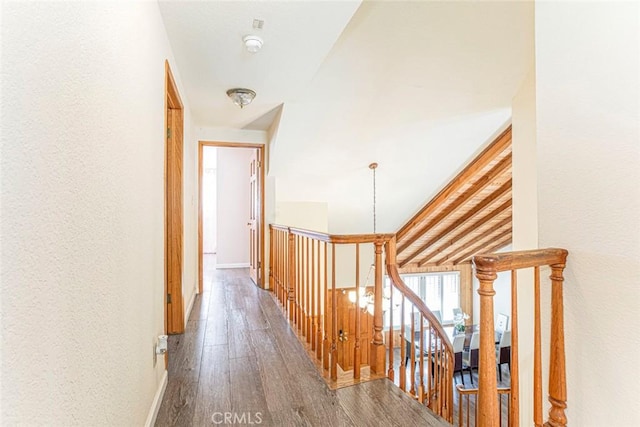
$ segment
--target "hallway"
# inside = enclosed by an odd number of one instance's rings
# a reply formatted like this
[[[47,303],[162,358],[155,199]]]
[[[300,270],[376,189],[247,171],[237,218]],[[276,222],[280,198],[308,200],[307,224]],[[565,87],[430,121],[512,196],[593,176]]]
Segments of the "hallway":
[[[250,280],[246,269],[215,270],[215,256],[205,255],[204,292],[197,297],[184,334],[169,337],[169,381],[156,422],[156,426],[193,426],[238,424],[331,426],[368,425],[420,425],[435,426],[448,425],[385,379],[378,380],[333,391],[329,390],[286,321],[270,293],[259,289]]]

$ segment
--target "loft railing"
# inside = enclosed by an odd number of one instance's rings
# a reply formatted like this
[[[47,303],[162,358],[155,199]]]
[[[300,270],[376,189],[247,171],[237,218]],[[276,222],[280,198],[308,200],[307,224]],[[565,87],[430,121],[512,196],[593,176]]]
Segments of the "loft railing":
[[[458,384],[456,387],[458,395],[458,411],[457,415],[459,427],[473,427],[477,425],[478,415],[480,408],[478,404],[478,388],[466,388]],[[508,387],[499,387],[497,390],[497,400],[498,410],[498,416],[497,425],[501,427],[506,427],[511,426],[511,418],[509,410],[509,402],[511,389]]]
[[[270,225],[270,286],[293,327],[306,342],[331,385],[337,386],[349,374],[354,381],[364,379],[362,372],[365,368],[369,378],[388,377],[403,390],[450,422],[453,422],[453,351],[450,341],[439,322],[425,304],[401,279],[396,266],[395,238],[394,234],[334,235],[276,225]],[[368,246],[373,255],[374,284],[372,288],[365,285],[366,295],[361,295],[361,277],[365,275],[361,268],[362,249]],[[344,349],[341,362],[353,368],[345,370],[339,363],[339,346],[346,343],[353,346],[348,360],[344,360]],[[340,311],[345,294],[344,285],[355,290],[354,299],[347,310]],[[386,268],[391,284],[391,288],[383,289],[383,252],[386,252]],[[351,282],[339,284],[335,273],[339,270],[343,274],[350,271]],[[353,330],[348,334],[339,326],[346,316],[351,316],[347,323],[353,322]],[[366,308],[373,305],[373,316]]]
[[[389,362],[388,377],[404,391],[413,396],[449,422],[453,422],[453,389],[454,355],[452,344],[439,321],[426,305],[423,300],[406,285],[399,274],[396,262],[396,240],[394,236],[387,244],[387,272],[392,288],[390,293],[388,334]],[[394,349],[397,343],[400,348],[400,358],[397,379],[394,370]],[[399,295],[399,300],[394,305],[394,289]],[[400,310],[399,316],[394,316],[394,310]],[[409,325],[406,319],[411,312]],[[394,341],[395,336],[399,337]]]
[[[382,276],[383,266],[382,255],[384,244],[391,238],[390,234],[333,235],[278,225],[270,225],[270,286],[288,317],[290,322],[304,339],[322,367],[336,386],[338,379],[338,344],[351,340],[354,344],[352,361],[346,364],[354,366],[351,375],[354,380],[361,379],[361,367],[366,366],[373,375],[381,376],[385,375],[385,355],[383,335],[382,290]],[[369,244],[373,250],[375,278],[374,285],[370,291],[373,301],[373,317],[359,309],[353,311],[355,324],[351,334],[346,334],[346,328],[339,328],[338,313],[340,309],[338,299],[343,297],[345,281],[355,289],[355,307],[360,307],[361,291],[361,278],[364,274],[360,261],[361,248]],[[342,279],[342,283],[337,283],[338,267],[341,272],[350,271],[348,280]],[[365,316],[371,327],[370,331],[365,330],[363,323]],[[360,342],[363,335],[370,337],[370,342]],[[343,248],[338,256],[339,247]]]
[[[480,296],[480,341],[479,380],[476,425],[480,427],[499,426],[500,410],[496,396],[497,392],[493,297],[495,293],[493,284],[498,272],[511,271],[511,316],[512,320],[511,353],[511,380],[509,410],[509,426],[519,426],[518,320],[517,301],[517,270],[534,268],[534,345],[533,424],[539,427],[543,426],[542,383],[540,292],[540,268],[548,265],[551,269],[551,317],[549,381],[549,401],[551,405],[546,425],[557,427],[567,425],[567,419],[565,414],[566,402],[566,381],[563,310],[563,273],[568,253],[565,249],[544,249],[475,256],[473,260],[476,270],[476,275],[480,283],[478,292]]]

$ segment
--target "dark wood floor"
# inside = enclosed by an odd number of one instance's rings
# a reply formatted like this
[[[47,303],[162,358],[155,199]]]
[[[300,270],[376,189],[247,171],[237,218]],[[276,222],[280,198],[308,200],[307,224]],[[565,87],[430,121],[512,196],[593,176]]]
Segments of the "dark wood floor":
[[[250,280],[246,269],[232,270],[214,270],[215,256],[206,255],[204,292],[197,297],[184,334],[169,337],[169,380],[156,423],[157,426],[191,426],[249,424],[258,424],[268,426],[404,426],[411,425],[444,426],[449,425],[401,391],[388,380],[381,379],[333,391],[328,388],[285,319],[269,292],[258,289]]]

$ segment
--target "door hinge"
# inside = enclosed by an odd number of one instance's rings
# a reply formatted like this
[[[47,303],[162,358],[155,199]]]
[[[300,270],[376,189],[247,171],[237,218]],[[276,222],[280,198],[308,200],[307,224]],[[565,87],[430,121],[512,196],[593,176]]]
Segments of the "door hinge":
[[[170,128],[167,128],[167,138],[170,138],[171,137],[171,133]]]
[[[262,167],[261,166],[261,163],[258,159],[257,164],[258,168]]]
[[[169,305],[172,301],[171,300],[171,294],[167,294],[167,302]]]

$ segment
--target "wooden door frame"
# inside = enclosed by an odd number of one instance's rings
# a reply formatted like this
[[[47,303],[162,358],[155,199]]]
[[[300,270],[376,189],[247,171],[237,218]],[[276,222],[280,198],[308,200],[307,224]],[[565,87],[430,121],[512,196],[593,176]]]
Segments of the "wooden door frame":
[[[165,118],[163,131],[164,137],[164,235],[164,297],[165,333],[170,334],[184,333],[184,310],[182,284],[182,280],[177,283],[169,284],[169,242],[173,239],[173,235],[169,236],[169,217],[168,212],[170,200],[168,196],[169,190],[169,179],[168,174],[169,170],[168,148],[170,143],[168,130],[173,121],[168,115],[168,110],[178,110],[179,119],[182,123],[182,130],[184,125],[184,108],[167,59],[165,62],[165,73],[164,114]],[[183,131],[178,134],[174,135],[173,138],[179,137],[184,150],[184,136]],[[180,228],[181,236],[184,237],[184,222],[181,214]],[[184,261],[182,256],[179,262],[180,271],[182,275]],[[181,175],[181,200],[184,189],[184,179]],[[176,159],[180,162],[177,166],[182,170],[183,158]],[[171,314],[168,307],[168,298],[171,294]],[[184,247],[181,248],[184,256]]]
[[[210,147],[229,148],[249,148],[258,150],[258,159],[260,163],[259,181],[258,192],[259,190],[260,206],[259,213],[260,219],[260,224],[258,232],[260,242],[259,247],[260,276],[257,285],[264,289],[265,287],[265,271],[266,267],[264,262],[265,246],[265,167],[264,158],[265,160],[265,144],[228,142],[218,141],[206,141],[200,140],[198,144],[198,292],[203,293],[203,213],[202,192],[203,170],[203,148],[206,146]]]

